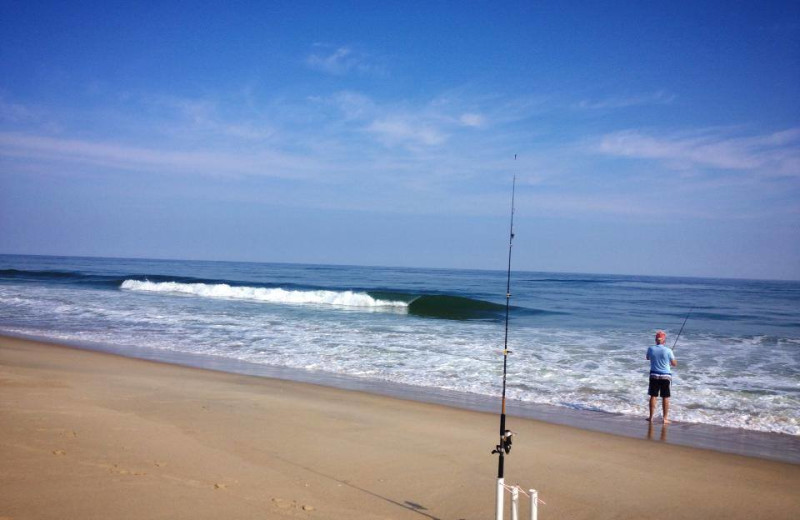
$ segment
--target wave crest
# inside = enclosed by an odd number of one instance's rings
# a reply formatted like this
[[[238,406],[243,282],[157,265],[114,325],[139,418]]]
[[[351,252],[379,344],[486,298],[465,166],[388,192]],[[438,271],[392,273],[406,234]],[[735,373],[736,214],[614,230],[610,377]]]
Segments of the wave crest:
[[[407,302],[377,299],[365,293],[350,291],[309,290],[307,291],[257,287],[239,286],[231,286],[227,284],[186,283],[176,282],[157,282],[133,280],[128,279],[121,284],[121,289],[143,292],[181,294],[209,298],[255,301],[282,304],[297,304],[326,305],[357,308],[400,310],[408,308]]]

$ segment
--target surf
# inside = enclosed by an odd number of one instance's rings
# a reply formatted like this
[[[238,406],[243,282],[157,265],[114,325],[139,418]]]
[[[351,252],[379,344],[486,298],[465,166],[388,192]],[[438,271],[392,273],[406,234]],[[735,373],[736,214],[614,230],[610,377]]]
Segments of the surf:
[[[442,294],[414,294],[372,291],[315,289],[311,290],[290,290],[279,287],[241,286],[224,283],[212,283],[171,281],[157,281],[133,279],[125,279],[120,286],[120,290],[146,293],[189,296],[207,298],[291,305],[309,305],[404,313],[415,317],[455,320],[496,320],[502,317],[506,306],[486,301],[461,296]]]
[[[245,286],[234,286],[224,283],[215,284],[197,283],[187,283],[171,281],[160,282],[144,281],[130,279],[122,282],[120,289],[139,292],[175,294],[229,300],[239,300],[279,304],[310,305],[374,309],[404,309],[408,307],[407,302],[376,299],[366,293],[349,291],[313,290],[288,290],[281,288],[276,288]]]

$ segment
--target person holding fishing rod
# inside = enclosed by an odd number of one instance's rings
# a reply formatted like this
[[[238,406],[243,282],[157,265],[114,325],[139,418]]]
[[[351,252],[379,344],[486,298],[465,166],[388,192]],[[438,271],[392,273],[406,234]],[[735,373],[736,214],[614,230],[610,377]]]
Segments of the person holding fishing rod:
[[[666,347],[666,333],[661,329],[655,334],[656,345],[648,348],[646,359],[650,361],[649,393],[649,416],[648,421],[652,423],[659,393],[662,398],[663,421],[664,425],[670,422],[668,418],[669,408],[669,399],[671,395],[671,367],[677,367],[677,361],[674,355],[675,348],[694,307],[692,306],[686,316],[673,344],[672,348]]]
[[[672,379],[671,368],[677,366],[677,361],[674,355],[673,350],[666,346],[666,333],[660,329],[655,336],[656,345],[648,348],[646,358],[650,363],[649,390],[648,388],[649,400],[649,416],[648,421],[652,423],[655,410],[657,406],[657,400],[660,394],[662,399],[663,421],[666,424],[670,422],[668,418],[671,380]]]

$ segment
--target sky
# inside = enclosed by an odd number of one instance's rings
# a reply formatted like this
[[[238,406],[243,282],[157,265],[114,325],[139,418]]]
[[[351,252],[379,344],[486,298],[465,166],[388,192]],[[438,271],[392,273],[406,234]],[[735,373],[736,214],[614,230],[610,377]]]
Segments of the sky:
[[[536,271],[800,280],[800,1],[584,2],[558,1],[490,2],[276,2],[264,1],[192,2],[53,2],[0,0],[0,253],[492,269],[506,267],[512,183],[516,174],[513,268]]]

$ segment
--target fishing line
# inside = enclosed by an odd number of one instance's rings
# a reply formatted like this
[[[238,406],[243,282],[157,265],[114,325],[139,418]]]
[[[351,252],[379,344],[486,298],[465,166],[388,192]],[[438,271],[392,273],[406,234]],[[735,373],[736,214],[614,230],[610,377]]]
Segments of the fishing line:
[[[681,327],[673,345],[672,350],[674,351],[675,347],[677,344],[678,340],[680,337],[686,323],[690,315],[693,310],[694,306],[692,306],[686,316]]]

